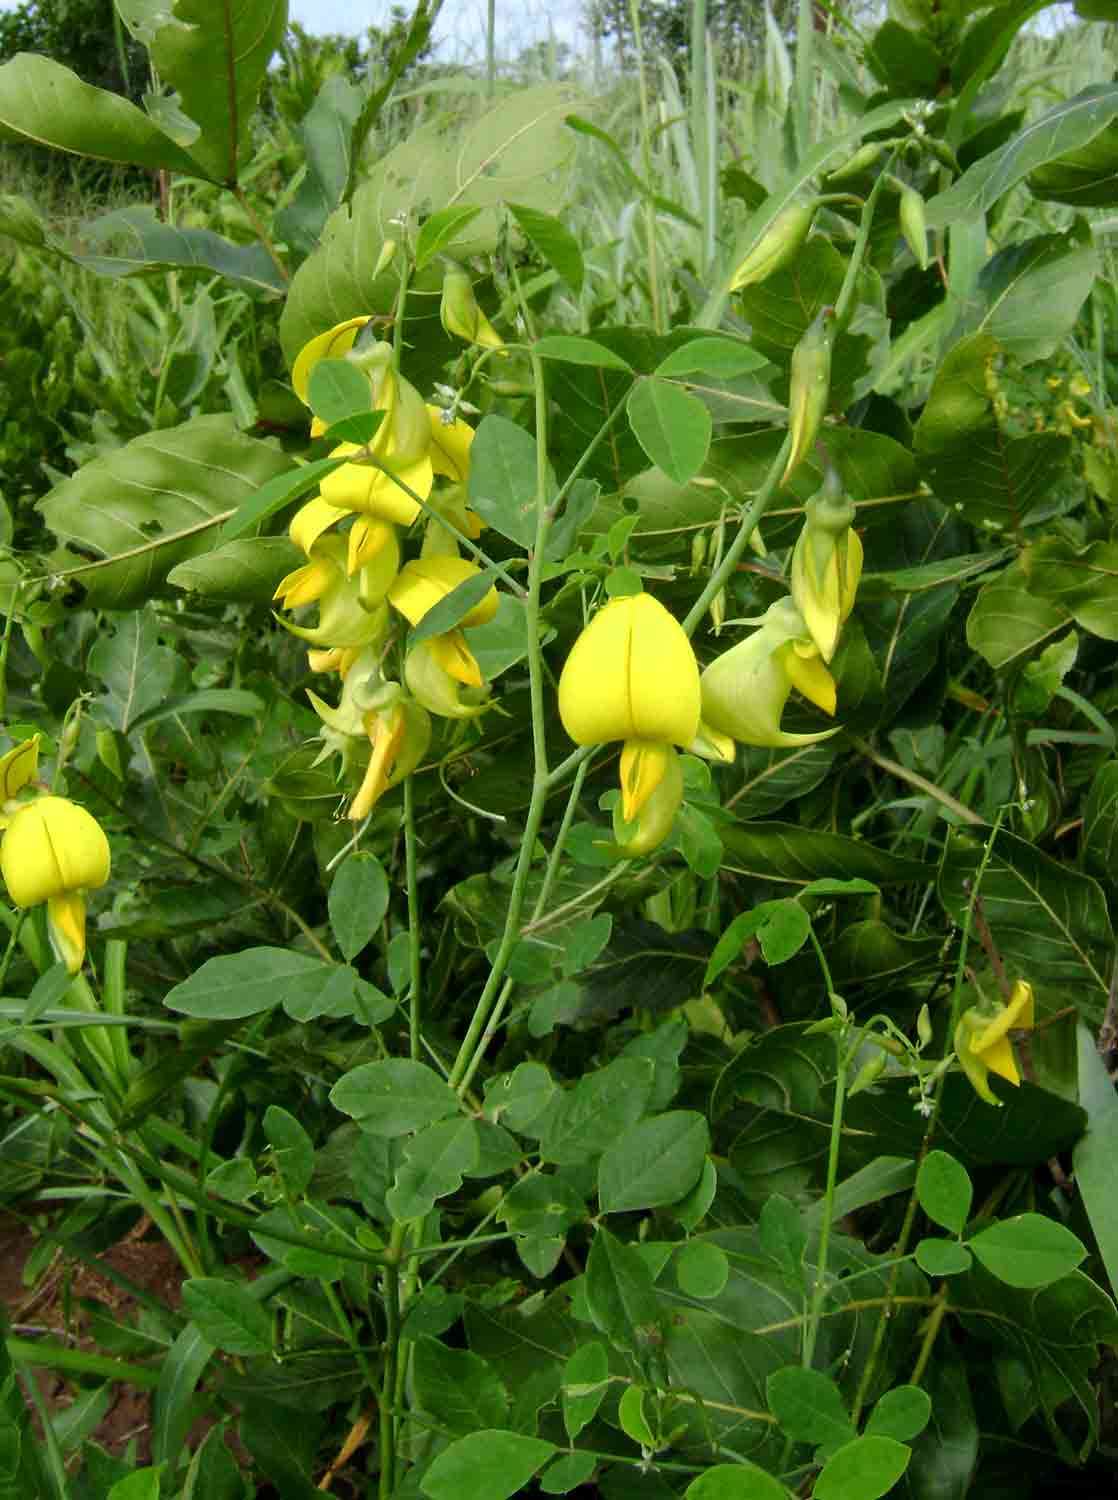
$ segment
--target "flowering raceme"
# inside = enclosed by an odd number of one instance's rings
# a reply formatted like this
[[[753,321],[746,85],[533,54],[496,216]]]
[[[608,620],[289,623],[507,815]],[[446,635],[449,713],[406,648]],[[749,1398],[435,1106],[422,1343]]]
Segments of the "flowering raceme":
[[[461,687],[487,693],[487,687],[479,665],[462,634],[463,628],[484,624],[495,616],[499,602],[496,590],[492,587],[459,621],[455,628],[424,640],[410,650],[405,661],[405,679],[415,698],[434,714],[454,718],[472,717],[483,710],[484,700],[462,698]],[[389,602],[415,627],[435,606],[466,581],[481,576],[481,569],[457,556],[431,555],[406,563],[388,591]]]
[[[744,744],[763,747],[784,748],[816,744],[838,732],[837,728],[817,732],[795,733],[780,729],[782,713],[793,686],[829,715],[835,714],[836,686],[808,633],[805,622],[791,599],[784,598],[770,606],[759,629],[720,656],[703,671],[701,682],[703,724]]]
[[[805,522],[793,552],[790,583],[792,596],[823,659],[828,663],[833,658],[843,625],[852,610],[862,570],[863,551],[860,539],[852,527],[856,506],[843,492],[836,470],[828,469],[823,489],[806,503]]]
[[[624,824],[638,826],[622,844],[628,853],[646,853],[666,837],[682,798],[682,776],[673,746],[689,747],[699,732],[700,710],[699,670],[688,638],[677,620],[652,595],[642,593],[610,601],[596,614],[577,639],[563,667],[558,690],[560,718],[568,734],[578,745],[595,745],[622,740],[620,813]]]

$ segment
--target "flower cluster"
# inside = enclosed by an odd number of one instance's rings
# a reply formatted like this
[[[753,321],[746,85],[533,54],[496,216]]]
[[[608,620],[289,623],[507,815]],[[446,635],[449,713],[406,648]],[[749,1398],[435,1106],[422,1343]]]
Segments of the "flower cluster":
[[[287,629],[307,643],[311,671],[338,674],[342,691],[335,707],[314,691],[308,695],[323,725],[321,759],[337,753],[342,776],[362,776],[346,814],[352,819],[365,819],[385,792],[400,782],[424,757],[431,741],[431,715],[463,720],[484,710],[490,691],[462,629],[493,619],[499,600],[492,587],[449,631],[425,637],[405,653],[400,682],[386,674],[385,661],[393,636],[394,613],[415,627],[454,590],[481,572],[458,552],[460,539],[477,539],[483,524],[464,501],[473,429],[460,418],[426,403],[398,370],[391,345],[365,339],[372,320],[362,317],[348,320],[310,341],[299,354],[292,373],[295,391],[306,402],[312,369],[321,359],[346,357],[368,376],[370,409],[381,414],[380,425],[367,447],[342,442],[330,455],[346,461],[323,479],[318,494],[301,506],[290,522],[289,533],[307,561],[279,582],[274,598],[286,610],[317,605],[317,622],[307,625],[281,618]],[[425,517],[418,556],[404,562],[404,528],[413,528]],[[323,430],[316,418],[311,433]]]
[[[30,801],[17,800],[37,775],[39,742],[38,734],[0,756],[0,869],[12,903],[22,910],[46,902],[48,932],[56,955],[73,975],[81,969],[85,953],[85,891],[103,886],[110,876],[110,850],[104,831],[88,811],[64,797],[43,794]]]

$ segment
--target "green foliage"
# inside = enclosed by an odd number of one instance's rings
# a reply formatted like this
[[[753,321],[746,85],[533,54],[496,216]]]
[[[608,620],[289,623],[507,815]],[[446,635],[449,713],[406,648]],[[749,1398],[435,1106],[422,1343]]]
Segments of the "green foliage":
[[[1118,488],[1112,401],[1118,313],[1105,230],[1113,203],[1115,93],[1097,25],[1022,34],[1035,5],[893,4],[887,16],[714,4],[597,14],[618,65],[606,82],[435,69],[427,5],[360,42],[286,30],[282,3],[120,0],[120,46],[95,43],[76,0],[0,18],[1,239],[0,861],[13,898],[38,879],[27,910],[0,903],[0,1201],[36,1228],[24,1283],[92,1262],[132,1300],[64,1292],[67,1341],[8,1329],[0,1345],[0,1494],[234,1499],[249,1490],[503,1500],[527,1489],[703,1500],[868,1500],[1002,1492],[1009,1452],[1021,1498],[1096,1486],[1112,1453],[1118,1235],[1112,1197]],[[107,830],[113,867],[103,888],[74,888],[89,851],[37,846],[20,809],[43,793],[79,801]],[[150,1464],[104,1450],[101,1428],[118,1383],[152,1391]],[[731,650],[742,676],[707,719],[699,675]],[[82,176],[92,158],[137,174],[126,197]],[[39,1402],[38,1366],[74,1386],[56,1410]],[[133,1273],[159,1241],[177,1286]],[[821,318],[834,335],[831,366],[804,357]],[[728,91],[747,45],[765,68]],[[31,172],[39,148],[80,165]]]

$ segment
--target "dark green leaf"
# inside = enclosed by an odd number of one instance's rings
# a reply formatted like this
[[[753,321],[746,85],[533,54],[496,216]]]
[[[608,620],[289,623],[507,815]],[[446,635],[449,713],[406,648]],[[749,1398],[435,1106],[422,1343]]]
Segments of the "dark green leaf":
[[[184,1282],[182,1288],[183,1302],[187,1313],[207,1341],[227,1353],[245,1356],[268,1353],[272,1346],[272,1320],[266,1309],[241,1285],[216,1278],[195,1278]]]
[[[922,863],[877,849],[863,841],[841,835],[807,829],[797,825],[771,821],[736,824],[719,823],[718,828],[727,850],[727,867],[764,878],[804,885],[820,877],[859,878],[881,885],[926,880],[930,872]]]
[[[419,1488],[433,1500],[506,1500],[521,1490],[556,1451],[555,1445],[541,1439],[503,1430],[482,1430],[458,1439],[440,1453],[423,1475]]]
[[[1089,1030],[1081,1024],[1077,1029],[1079,1099],[1087,1114],[1088,1126],[1086,1133],[1076,1145],[1073,1156],[1076,1184],[1113,1292],[1118,1292],[1118,1195],[1114,1190],[1114,1168],[1118,1155],[1118,1100],[1107,1070]]]
[[[999,1221],[970,1239],[967,1246],[988,1271],[1010,1286],[1027,1289],[1043,1288],[1061,1279],[1076,1268],[1086,1256],[1086,1249],[1074,1234],[1056,1221],[1035,1213],[1027,1213]]]
[[[458,1102],[453,1090],[430,1068],[416,1061],[398,1058],[359,1066],[346,1073],[331,1090],[330,1098],[335,1108],[359,1121],[363,1129],[380,1136],[393,1137],[409,1134],[457,1112]]]
[[[416,1397],[420,1409],[431,1415],[453,1434],[464,1435],[504,1423],[508,1417],[508,1396],[500,1379],[486,1361],[469,1351],[449,1348],[432,1337],[422,1337],[414,1345],[412,1366]]]
[[[539,339],[531,348],[536,357],[580,365],[612,369],[631,372],[631,367],[625,359],[607,347],[591,339],[573,335],[552,335]]]
[[[317,994],[333,967],[314,957],[285,949],[257,947],[207,960],[188,979],[169,990],[164,1002],[170,1009],[209,1020],[229,1020],[258,1014],[280,1004]]]
[[[487,573],[480,573],[467,578],[436,603],[423,617],[410,633],[409,642],[413,646],[454,629],[464,617],[489,594],[493,586],[492,576]]]
[[[342,863],[330,886],[328,900],[330,923],[340,950],[348,962],[362,952],[375,935],[387,912],[390,894],[388,880],[382,865],[374,854],[357,851]]]
[[[536,1129],[542,1129],[540,1152],[544,1160],[564,1164],[585,1162],[600,1154],[615,1141],[619,1133],[640,1119],[650,1098],[654,1075],[653,1063],[647,1058],[619,1058],[605,1068],[584,1075],[574,1087],[560,1096],[550,1108],[544,1121],[536,1123]]]
[[[789,1367],[769,1375],[766,1385],[769,1406],[787,1436],[794,1441],[835,1446],[848,1442],[856,1433],[838,1387],[830,1377],[817,1370]]]
[[[832,1455],[815,1482],[814,1492],[815,1500],[876,1500],[889,1493],[906,1469],[911,1456],[910,1448],[888,1437],[867,1435],[855,1439]]]
[[[947,1153],[941,1150],[932,1150],[920,1164],[916,1180],[916,1191],[920,1206],[933,1222],[957,1234],[962,1232],[970,1212],[973,1190],[969,1175],[964,1167]]]
[[[692,1111],[673,1111],[637,1123],[626,1130],[607,1147],[599,1163],[598,1182],[601,1209],[606,1213],[652,1208],[676,1202],[693,1188],[701,1172],[711,1140],[705,1117]]]
[[[706,460],[710,446],[712,427],[710,412],[701,401],[678,386],[650,378],[635,385],[627,402],[627,412],[632,429],[650,461],[677,484],[686,484],[699,472]]]
[[[258,537],[232,541],[178,564],[167,573],[167,582],[173,586],[221,602],[267,602],[272,600],[277,585],[283,577],[306,561],[299,549],[285,537]]]
[[[403,1161],[397,1170],[395,1182],[386,1195],[386,1205],[394,1220],[419,1219],[430,1213],[438,1199],[457,1191],[464,1177],[477,1163],[479,1149],[478,1132],[473,1120],[465,1118],[442,1119],[421,1129],[407,1144]]]
[[[646,1263],[634,1248],[621,1242],[602,1226],[594,1234],[587,1262],[585,1291],[587,1306],[595,1326],[620,1348],[639,1350],[656,1334],[659,1318],[659,1310],[651,1274]]]
[[[577,296],[581,294],[584,278],[584,267],[581,249],[577,239],[559,218],[524,205],[509,202],[506,206],[515,218],[520,229],[531,242],[542,258],[549,262],[557,273]]]

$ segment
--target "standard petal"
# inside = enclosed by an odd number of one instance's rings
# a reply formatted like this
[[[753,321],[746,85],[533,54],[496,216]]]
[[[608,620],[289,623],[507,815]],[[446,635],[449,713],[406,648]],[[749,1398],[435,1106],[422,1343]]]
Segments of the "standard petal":
[[[313,338],[302,348],[295,361],[292,371],[292,384],[299,399],[306,404],[311,370],[323,358],[342,358],[352,347],[360,330],[370,319],[371,315],[362,315],[338,324]]]
[[[643,593],[633,599],[633,626],[629,665],[629,692],[635,734],[643,739],[688,745],[698,732],[701,699],[699,670],[690,641],[677,619],[651,595]]]
[[[304,503],[293,515],[288,528],[290,539],[309,557],[314,544],[323,533],[342,519],[343,515],[336,506],[330,504],[319,495]]]

